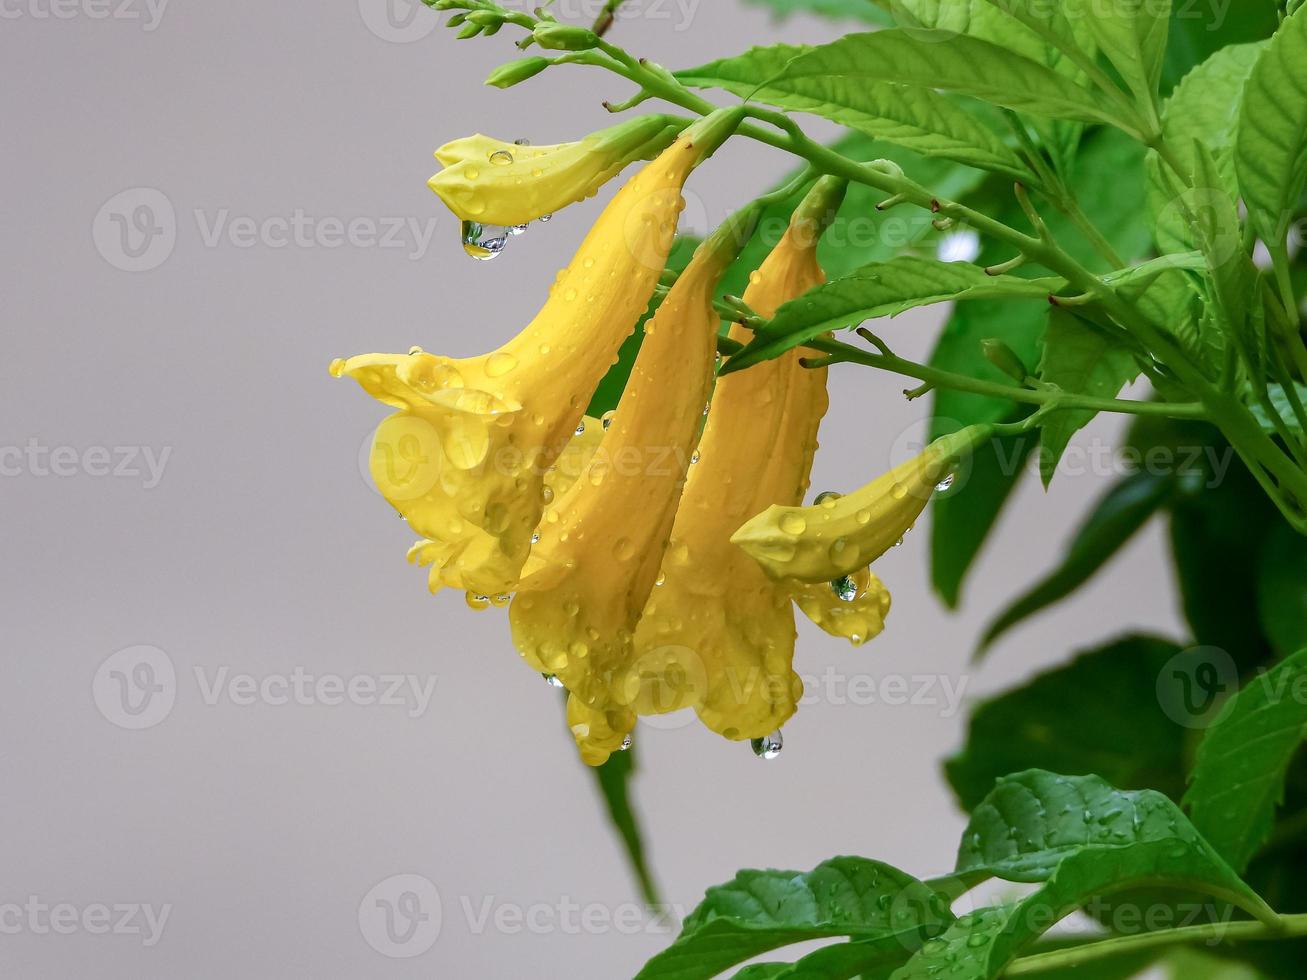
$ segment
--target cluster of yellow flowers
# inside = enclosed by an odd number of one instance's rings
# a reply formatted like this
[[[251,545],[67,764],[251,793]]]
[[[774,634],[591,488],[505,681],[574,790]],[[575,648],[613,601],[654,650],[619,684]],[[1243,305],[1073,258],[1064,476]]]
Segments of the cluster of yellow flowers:
[[[597,766],[628,743],[638,716],[693,707],[705,725],[729,739],[762,739],[792,716],[803,687],[793,668],[795,604],[821,628],[859,645],[882,631],[890,594],[867,567],[911,526],[958,455],[948,440],[855,493],[801,507],[827,399],[825,369],[803,368],[798,350],[712,383],[719,323],[712,301],[717,283],[747,238],[752,212],[742,212],[707,238],[647,324],[637,359],[615,412],[601,422],[582,413],[651,299],[673,243],[686,177],[739,125],[739,110],[721,110],[684,129],[654,116],[569,144],[527,150],[477,135],[442,147],[432,187],[461,219],[517,225],[583,199],[631,160],[659,153],[611,200],[551,289],[548,301],[525,330],[489,354],[457,360],[424,352],[362,355],[331,363],[332,375],[352,377],[372,396],[397,410],[377,430],[370,465],[377,487],[421,537],[409,558],[430,568],[430,587],[466,589],[470,606],[508,605],[513,641],[527,663],[568,689],[567,718],[584,761]],[[827,177],[817,183],[766,260],[752,275],[743,300],[763,316],[824,280],[814,253],[825,219],[838,207],[844,185]]]

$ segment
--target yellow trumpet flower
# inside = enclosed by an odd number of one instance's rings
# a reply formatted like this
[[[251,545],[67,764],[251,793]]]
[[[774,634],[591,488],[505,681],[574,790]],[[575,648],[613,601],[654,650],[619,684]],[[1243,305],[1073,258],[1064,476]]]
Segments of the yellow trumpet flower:
[[[747,522],[732,538],[774,579],[794,579],[809,583],[826,582],[847,575],[871,563],[899,541],[912,528],[940,483],[979,445],[991,438],[995,430],[989,425],[974,425],[935,441],[925,451],[850,494],[809,507],[772,506]]]
[[[429,180],[428,185],[461,220],[512,227],[545,216],[593,195],[601,186],[634,160],[650,158],[667,147],[684,124],[672,116],[652,115],[639,117],[568,143],[536,146],[513,143],[478,134],[445,144],[434,154],[444,169]]]
[[[545,475],[573,435],[592,394],[646,306],[666,261],[683,201],[680,190],[689,172],[731,133],[740,120],[739,110],[724,110],[700,120],[624,186],[595,223],[568,266],[560,272],[544,307],[521,333],[490,354],[457,359],[433,355],[415,347],[409,354],[371,354],[333,361],[330,373],[354,378],[371,396],[399,410],[381,423],[374,440],[370,466],[378,489],[423,539],[414,558],[432,565],[430,587],[452,586],[491,596],[515,589],[544,506]]]
[[[826,369],[804,369],[798,350],[718,380],[700,447],[700,458],[690,472],[659,581],[651,595],[635,634],[635,658],[626,671],[626,686],[638,692],[633,706],[639,714],[660,713],[693,706],[706,726],[730,739],[758,738],[774,730],[793,714],[803,686],[791,666],[796,635],[792,599],[822,628],[860,643],[881,631],[890,596],[868,571],[837,586],[773,582],[729,538],[748,517],[771,504],[797,504],[807,488],[818,426],[827,408]],[[814,253],[824,222],[838,207],[844,188],[842,181],[822,180],[796,211],[786,233],[751,279],[743,299],[757,312],[771,317],[778,306],[825,280]],[[747,340],[745,328],[732,326],[733,339]]]
[[[509,611],[515,645],[534,669],[556,675],[569,692],[568,719],[583,760],[597,766],[620,748],[636,722],[633,705],[639,690],[626,682],[633,634],[659,570],[711,387],[718,318],[712,307],[714,285],[740,248],[739,219],[727,223],[702,245],[649,323],[630,378],[597,451],[589,459],[582,474],[548,514],[532,556],[533,572],[523,580]]]

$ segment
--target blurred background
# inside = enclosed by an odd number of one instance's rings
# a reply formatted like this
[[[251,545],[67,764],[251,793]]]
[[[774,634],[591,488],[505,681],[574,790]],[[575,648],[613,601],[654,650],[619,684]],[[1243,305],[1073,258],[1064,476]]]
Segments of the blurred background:
[[[479,84],[492,67],[515,56],[509,35],[457,44],[429,10],[407,0],[267,4],[250,0],[7,0],[0,12],[5,298],[0,424],[1,653],[0,774],[9,802],[0,818],[0,972],[21,978],[627,977],[674,936],[675,922],[646,910],[562,721],[559,697],[512,650],[504,610],[470,611],[459,594],[427,595],[425,575],[403,561],[411,536],[361,472],[380,406],[325,370],[332,357],[412,346],[461,356],[494,348],[528,320],[613,187],[517,239],[492,263],[465,257],[456,223],[425,186],[436,145],[473,132],[552,143],[608,125],[601,101],[631,94],[621,81],[581,68],[551,70],[510,95]],[[680,913],[742,866],[808,867],[836,853],[876,856],[922,877],[950,870],[962,821],[939,765],[962,742],[967,705],[1103,639],[1110,627],[1181,634],[1159,528],[1151,527],[1074,599],[1006,636],[981,669],[968,665],[980,629],[1002,605],[1056,562],[1076,521],[1113,475],[1075,462],[1112,444],[1120,423],[1102,417],[1082,433],[1050,495],[1028,475],[969,579],[959,614],[947,612],[930,590],[924,525],[876,566],[895,597],[885,634],[857,651],[801,622],[796,664],[810,691],[776,759],[764,760],[676,715],[638,728],[636,800],[662,897]],[[835,369],[813,489],[852,489],[919,447],[928,403],[903,399],[904,380],[849,366]],[[620,15],[611,37],[637,54],[680,68],[763,43],[827,40],[838,27],[723,0],[647,0]],[[781,153],[741,141],[692,177],[686,221],[700,230],[772,183],[790,166]],[[941,327],[939,310],[902,316],[881,329],[903,355],[925,360]],[[600,0],[572,0],[556,12],[577,24],[593,17]]]

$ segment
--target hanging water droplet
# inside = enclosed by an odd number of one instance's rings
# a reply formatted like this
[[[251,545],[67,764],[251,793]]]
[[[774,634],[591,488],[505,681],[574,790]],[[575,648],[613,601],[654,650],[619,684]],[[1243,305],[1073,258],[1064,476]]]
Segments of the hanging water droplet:
[[[542,222],[547,222],[551,220],[554,214],[550,213],[551,214],[545,214],[540,216],[538,220]]]
[[[628,733],[624,738],[619,748],[619,751],[626,751],[630,749],[633,742],[632,736]]]
[[[783,738],[781,732],[777,730],[761,738],[752,739],[750,743],[752,750],[756,756],[768,760],[773,759],[780,755],[783,747]]]
[[[548,685],[555,688],[563,688],[564,686],[563,682],[555,674],[549,673],[543,673],[541,675]]]
[[[528,229],[529,222],[507,227],[507,231],[510,236],[517,236],[525,233]]]
[[[493,259],[503,251],[508,239],[508,230],[500,226],[487,226],[471,221],[463,221],[461,228],[461,240],[465,253],[472,257],[482,261]]]
[[[943,493],[950,489],[954,483],[955,479],[955,475],[951,473],[943,478],[935,487],[936,491]]]
[[[489,154],[489,162],[498,166],[504,166],[512,164],[514,160],[513,154],[509,151],[505,149],[498,149]]]
[[[859,590],[857,584],[852,577],[846,575],[834,580],[830,583],[832,590],[838,599],[845,602],[852,602],[857,599]]]

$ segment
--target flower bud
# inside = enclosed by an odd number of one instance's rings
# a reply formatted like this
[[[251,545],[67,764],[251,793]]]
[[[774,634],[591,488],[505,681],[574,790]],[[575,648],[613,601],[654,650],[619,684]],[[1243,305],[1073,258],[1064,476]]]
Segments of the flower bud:
[[[509,88],[538,74],[551,65],[552,61],[546,58],[536,56],[532,56],[513,61],[498,67],[487,77],[485,84],[499,88]]]
[[[982,352],[989,362],[1019,383],[1024,383],[1029,376],[1029,371],[1016,353],[1003,341],[997,338],[988,338],[981,341]]]
[[[542,23],[533,30],[533,38],[541,47],[550,50],[578,51],[592,49],[600,43],[599,36],[589,29],[553,23]]]

